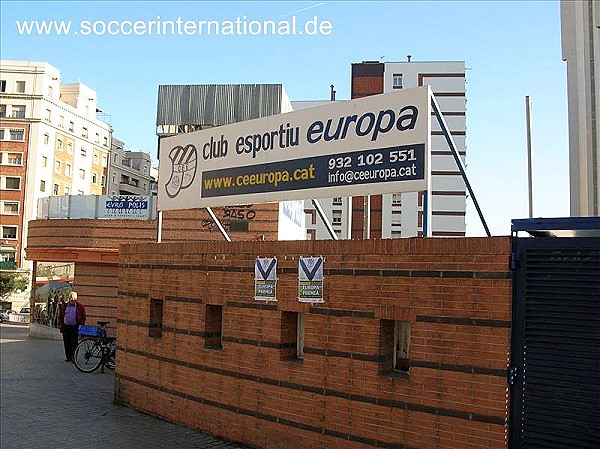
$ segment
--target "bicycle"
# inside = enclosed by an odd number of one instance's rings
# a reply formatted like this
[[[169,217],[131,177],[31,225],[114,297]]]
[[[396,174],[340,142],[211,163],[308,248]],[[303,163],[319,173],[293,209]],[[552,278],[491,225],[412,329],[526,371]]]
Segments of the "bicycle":
[[[116,357],[116,337],[107,335],[106,326],[109,322],[103,321],[97,321],[98,326],[91,326],[79,325],[79,335],[87,337],[79,342],[75,350],[73,359],[75,367],[80,371],[86,373],[90,373],[102,366],[114,370]]]

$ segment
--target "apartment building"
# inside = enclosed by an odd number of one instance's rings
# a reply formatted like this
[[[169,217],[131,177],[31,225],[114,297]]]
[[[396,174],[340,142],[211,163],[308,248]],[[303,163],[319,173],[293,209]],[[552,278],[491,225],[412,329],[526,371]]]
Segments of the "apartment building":
[[[45,62],[2,60],[0,64],[0,197],[1,239],[0,258],[15,268],[30,268],[31,263],[26,261],[24,250],[27,244],[27,222],[36,217],[38,199],[52,195],[103,194],[105,190],[112,130],[109,125],[97,119],[97,95],[94,90],[80,83],[62,84],[60,70]]]
[[[465,63],[461,61],[431,62],[365,62],[352,64],[351,99],[408,88],[430,85],[447,123],[463,161],[466,155],[466,112]],[[336,234],[342,238],[394,238],[420,236],[424,233],[424,192],[412,192],[348,198],[339,197],[320,200],[324,213],[330,221]],[[431,158],[431,235],[441,237],[466,236],[466,187],[436,119],[432,115]],[[331,238],[310,201],[305,201],[305,209],[307,216],[307,238],[326,239]],[[325,102],[291,102],[295,110],[319,105]]]
[[[570,216],[600,216],[600,184],[598,177],[600,170],[600,159],[598,153],[600,138],[600,127],[598,123],[598,116],[600,109],[600,69],[594,64],[600,60],[600,4],[594,0],[569,1],[561,0],[562,57],[567,64],[569,143],[570,195]]]
[[[126,150],[124,142],[113,137],[111,145],[111,149],[109,173],[110,173],[107,188],[107,194],[112,195],[150,195],[152,190],[151,161],[151,157],[149,153]]]

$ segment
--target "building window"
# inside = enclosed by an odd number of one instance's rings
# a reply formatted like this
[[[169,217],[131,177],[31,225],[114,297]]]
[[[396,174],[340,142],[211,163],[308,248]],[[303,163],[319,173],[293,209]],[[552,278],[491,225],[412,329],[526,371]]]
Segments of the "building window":
[[[342,204],[342,197],[334,197],[332,203],[332,205],[337,206],[341,206]]]
[[[8,177],[8,176],[4,178],[4,184],[3,188],[7,190],[19,190],[21,186],[21,178],[19,177]]]
[[[103,155],[102,158],[102,167],[107,167],[107,155]]]
[[[103,175],[101,177],[101,184],[104,188],[106,185],[106,177],[107,176]]]
[[[45,182],[46,181],[42,180],[40,182],[40,190],[41,192],[45,192],[46,187]]]
[[[25,93],[25,81],[16,81],[15,86],[15,91],[18,93]]]
[[[205,321],[205,348],[214,349],[222,349],[222,311],[223,307],[218,305],[212,305],[206,304]]]
[[[64,195],[69,195],[70,193],[70,188],[67,186],[65,186],[64,189]]]
[[[62,151],[63,147],[63,140],[59,138],[58,137],[56,144],[56,148],[58,151]]]
[[[49,98],[53,98],[53,88],[54,87],[50,86],[48,88],[48,94]]]
[[[84,169],[79,169],[79,179],[84,180],[86,174]]]
[[[73,143],[69,141],[67,143],[67,153],[69,154],[73,154]]]
[[[85,127],[83,127],[82,130],[82,137],[87,138],[88,136],[88,129]]]
[[[54,172],[60,174],[61,172],[61,162],[60,160],[56,160],[55,163],[55,168]]]
[[[113,174],[112,183],[115,184],[116,182],[116,174]]]
[[[99,162],[99,157],[98,153],[94,152],[93,155],[93,162],[94,164],[98,164]]]
[[[402,199],[401,201],[402,195],[399,193],[393,193],[392,196],[392,205],[395,206],[401,206],[402,204]]]
[[[95,143],[99,143],[99,133],[95,133]]]
[[[149,331],[149,337],[156,338],[162,338],[163,322],[163,299],[158,299],[152,298],[150,301]]]
[[[48,144],[49,142],[49,134],[45,133],[47,134],[44,134],[43,141],[44,144]]]
[[[59,195],[59,185],[57,184],[53,184],[53,195]]]
[[[408,373],[410,366],[410,345],[411,323],[407,321],[387,320],[381,320],[380,337],[380,349],[383,360],[381,368],[381,374],[402,373]]]
[[[58,126],[61,128],[64,128],[64,116],[60,115],[59,120]]]
[[[7,153],[6,156],[6,164],[9,165],[22,165],[22,153]]]
[[[5,91],[6,93],[6,84],[7,86],[6,80],[0,80],[0,92],[4,93]]]
[[[9,226],[5,225],[3,226],[2,227],[2,238],[5,239],[17,239],[17,226]]]
[[[114,156],[113,162],[116,164],[118,161],[118,154],[115,153]]]
[[[402,74],[393,74],[393,89],[402,89],[403,87],[403,83]]]
[[[148,168],[148,167],[144,165],[143,172],[145,174],[147,174]]]
[[[82,148],[80,150],[80,155],[84,157],[86,157],[87,154],[86,149]]]
[[[46,109],[45,114],[45,118],[44,116],[45,121],[50,122],[51,122],[51,111],[50,109]]]
[[[7,110],[7,106],[5,105],[0,105],[0,118],[2,118],[6,117]]]
[[[5,131],[4,129],[0,129],[0,140],[4,140],[5,136]]]
[[[342,211],[340,210],[333,210],[332,213],[332,224],[334,225],[341,226],[342,222]]]
[[[24,141],[24,129],[10,129],[10,140],[13,141]]]
[[[74,130],[74,122],[72,121],[69,122],[69,126],[68,130],[69,132],[73,132]]]
[[[65,175],[70,176],[72,175],[72,165],[67,163],[65,169]]]
[[[25,118],[25,106],[23,105],[13,105],[11,109],[12,109],[11,117],[14,118]]]
[[[42,167],[47,167],[47,158],[46,156],[42,156]]]
[[[106,146],[104,147],[108,146],[108,139],[105,135],[105,137],[103,137],[103,146]]]
[[[92,176],[92,182],[93,184],[97,184],[97,175],[98,177],[97,173],[93,173]]]
[[[82,190],[78,190],[77,195],[84,195],[84,191]]]
[[[19,202],[14,201],[4,201],[3,200],[2,205],[1,213],[8,215],[18,215],[19,213]]]

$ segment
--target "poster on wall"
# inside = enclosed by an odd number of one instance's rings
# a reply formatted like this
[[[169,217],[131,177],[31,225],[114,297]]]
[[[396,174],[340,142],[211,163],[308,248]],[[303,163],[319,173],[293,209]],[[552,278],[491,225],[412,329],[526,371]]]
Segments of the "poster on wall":
[[[324,302],[323,297],[323,257],[300,257],[299,262],[298,300],[301,302],[320,303]]]
[[[277,260],[275,257],[271,258],[263,258],[257,257],[255,263],[255,300],[266,301],[276,301],[277,265]]]

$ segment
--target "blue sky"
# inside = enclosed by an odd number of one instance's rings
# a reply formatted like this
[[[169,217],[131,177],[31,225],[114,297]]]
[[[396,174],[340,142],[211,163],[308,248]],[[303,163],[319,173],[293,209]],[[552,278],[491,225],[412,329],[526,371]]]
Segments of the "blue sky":
[[[508,235],[512,218],[524,218],[528,215],[525,121],[525,95],[533,97],[534,193],[534,216],[555,217],[568,215],[568,151],[566,66],[561,57],[560,32],[560,6],[558,1],[538,1],[320,2],[44,2],[0,1],[0,51],[2,59],[46,61],[60,69],[62,82],[82,82],[98,90],[99,106],[110,113],[115,136],[132,148],[156,155],[155,116],[158,84],[249,83],[283,83],[291,100],[328,99],[330,83],[336,86],[338,100],[350,98],[350,63],[366,60],[404,61],[409,53],[414,61],[465,60],[467,68],[467,174],[493,235]],[[299,22],[317,17],[332,22],[332,33],[326,36],[189,36],[104,36],[74,34],[58,36],[18,35],[16,20],[70,20],[76,30],[82,20],[156,20],[157,16],[171,20],[233,20],[246,15],[247,20],[288,19],[294,14]],[[467,235],[485,235],[472,203],[468,200]]]

